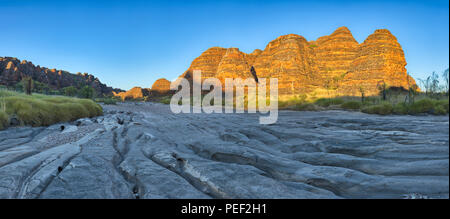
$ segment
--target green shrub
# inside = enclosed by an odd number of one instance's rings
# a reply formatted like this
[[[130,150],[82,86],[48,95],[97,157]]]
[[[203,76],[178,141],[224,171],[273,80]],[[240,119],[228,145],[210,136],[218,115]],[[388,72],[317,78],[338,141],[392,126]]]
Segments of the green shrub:
[[[86,85],[85,87],[84,85],[84,87],[80,89],[79,93],[79,97],[81,98],[92,99],[95,95],[95,90],[91,87]]]
[[[294,110],[303,111],[317,111],[317,107],[313,104],[309,103],[299,103],[301,104],[296,104],[294,108]]]
[[[299,95],[297,96],[289,98],[291,99],[285,100],[279,100],[278,103],[278,107],[281,108],[290,108],[294,107],[299,104],[303,104],[307,102],[307,100],[306,102],[307,96],[305,95]]]
[[[409,106],[409,113],[412,114],[429,113],[433,113],[434,109],[434,101],[430,99],[424,99],[417,101]]]
[[[384,104],[370,106],[364,107],[362,110],[362,112],[370,114],[372,114],[387,115],[392,114],[393,110],[393,106],[391,104],[387,103],[382,103]]]
[[[78,89],[73,86],[71,86],[63,88],[63,91],[65,96],[69,96],[73,97],[74,96],[78,93]]]
[[[446,100],[442,100],[436,101],[435,105],[436,107],[441,106],[448,114],[449,110],[449,101],[448,99]]]
[[[433,114],[438,115],[445,115],[449,112],[441,105],[439,105],[435,107]]]
[[[393,113],[396,114],[403,115],[408,114],[409,110],[409,106],[407,104],[403,103],[398,103],[400,104],[396,104],[393,108]]]
[[[345,101],[343,99],[337,98],[332,98],[330,99],[326,98],[322,98],[315,101],[315,104],[322,107],[329,107],[331,105],[340,105],[344,103]]]
[[[163,97],[162,100],[161,98],[159,102],[163,104],[170,104],[171,100],[171,97]]]
[[[357,101],[348,101],[350,102],[346,102],[341,105],[341,107],[345,109],[356,110],[360,109],[362,105],[362,103]]]

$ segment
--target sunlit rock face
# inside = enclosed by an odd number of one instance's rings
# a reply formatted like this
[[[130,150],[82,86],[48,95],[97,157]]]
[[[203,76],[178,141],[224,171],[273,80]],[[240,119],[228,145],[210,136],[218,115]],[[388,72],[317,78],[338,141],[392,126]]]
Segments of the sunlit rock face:
[[[66,71],[62,70],[50,69],[38,66],[36,66],[31,62],[11,57],[0,57],[0,85],[13,86],[21,81],[23,77],[30,77],[34,80],[48,85],[51,89],[59,89],[70,86],[80,88],[87,85],[95,89],[98,94],[102,94],[109,95],[113,92],[120,92],[120,89],[114,89],[100,82],[100,80],[91,74],[83,73],[72,74]]]
[[[383,83],[393,87],[402,87],[406,89],[416,83],[412,77],[407,75],[405,55],[396,38],[387,30],[377,30],[361,44],[356,41],[348,28],[340,27],[330,35],[321,37],[314,41],[308,41],[300,35],[292,34],[281,36],[269,43],[264,50],[256,50],[248,55],[236,48],[229,49],[217,47],[210,48],[193,61],[189,69],[179,77],[192,81],[192,74],[194,70],[202,70],[202,80],[213,77],[219,78],[222,82],[225,78],[252,78],[251,67],[255,69],[258,78],[277,78],[279,85],[279,95],[311,94],[321,90],[332,90],[332,96],[358,96],[362,89],[368,95],[376,95],[379,91],[377,86]]]
[[[349,70],[356,55],[359,44],[353,37],[353,36],[347,27],[340,27],[335,32],[328,36],[321,37],[316,41],[310,42],[310,46],[313,48],[316,56],[315,61],[319,69],[319,75],[322,86],[326,87],[327,85],[336,87],[341,79]]]
[[[259,55],[254,64],[258,77],[263,78],[278,78],[278,86],[280,94],[292,94],[310,92],[315,87],[319,85],[318,74],[317,73],[318,69],[314,59],[314,52],[305,38],[301,36],[293,34],[282,36],[269,43],[263,52]]]
[[[135,87],[125,92],[114,93],[114,96],[119,97],[123,100],[141,99],[149,95],[149,93],[148,89],[143,88],[139,87]]]
[[[154,91],[161,93],[168,93],[170,90],[170,86],[171,82],[164,78],[160,78],[162,79],[158,79],[152,86],[151,90]]]
[[[392,35],[389,30],[384,29],[377,30],[364,41],[358,48],[356,56],[342,82],[341,91],[344,93],[350,94],[354,92],[356,87],[361,87],[371,94],[378,92],[377,85],[381,83],[385,83],[389,86],[402,87],[406,89],[410,86],[415,84],[414,79],[407,74],[406,66],[407,64],[403,50],[398,42],[396,37]]]
[[[129,100],[144,99],[147,97],[155,97],[162,96],[173,93],[170,89],[171,82],[165,78],[161,78],[156,81],[155,82],[152,86],[152,88],[147,88],[135,87],[125,92],[113,92],[114,96],[117,97],[121,98],[123,100]]]
[[[214,47],[209,49],[204,52],[197,58],[192,62],[190,67],[189,68],[181,77],[185,78],[191,81],[192,81],[193,75],[193,71],[196,70],[201,70],[202,72],[202,79],[204,79],[212,77],[216,77],[218,67],[223,57],[226,53],[227,49],[218,47]]]
[[[247,58],[248,55],[240,51],[236,48],[229,48],[224,55],[221,60],[218,67],[216,77],[223,83],[225,78],[242,78],[244,79],[252,77],[250,69],[251,67],[248,62]]]

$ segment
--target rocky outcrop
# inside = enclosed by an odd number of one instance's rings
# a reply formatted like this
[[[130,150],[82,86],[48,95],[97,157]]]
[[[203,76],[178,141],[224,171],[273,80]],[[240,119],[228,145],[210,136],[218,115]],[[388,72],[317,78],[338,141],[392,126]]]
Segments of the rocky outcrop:
[[[259,78],[278,78],[278,82],[279,94],[291,94],[306,93],[312,91],[312,88],[318,86],[317,74],[318,68],[314,61],[314,52],[305,38],[301,36],[293,34],[282,36],[271,42],[268,45],[265,49],[256,59],[253,65]]]
[[[317,41],[310,42],[310,47],[314,48],[315,56],[315,61],[318,67],[318,71],[321,83],[321,85],[325,87],[330,86],[336,87],[338,83],[351,67],[352,63],[355,58],[359,44],[353,37],[353,36],[347,27],[340,27],[333,34],[319,38]]]
[[[377,86],[381,83],[385,83],[389,86],[407,89],[416,83],[412,77],[407,74],[405,57],[402,49],[396,38],[387,30],[377,30],[361,44],[356,41],[348,28],[341,27],[328,36],[321,37],[314,41],[308,41],[300,35],[292,34],[282,36],[269,43],[264,50],[256,50],[249,54],[244,53],[235,48],[228,49],[216,47],[207,50],[201,56],[194,60],[189,68],[180,78],[192,79],[192,71],[197,70],[202,70],[202,80],[213,77],[219,78],[222,82],[226,78],[253,78],[250,68],[255,68],[256,78],[278,78],[280,95],[291,95],[316,93],[325,90],[332,90],[334,96],[349,96],[358,95],[362,88],[367,95],[375,95],[379,92]]]
[[[123,100],[129,100],[144,99],[147,97],[159,97],[174,93],[170,89],[171,82],[164,78],[160,78],[162,79],[159,79],[153,84],[151,89],[147,88],[135,87],[125,92],[113,92],[113,95],[122,99]]]
[[[223,82],[225,78],[243,78],[245,79],[251,77],[250,67],[251,67],[247,61],[247,54],[243,53],[237,48],[229,48],[224,55],[221,60],[218,66],[217,71],[216,77]],[[202,73],[203,75],[203,70]]]
[[[20,82],[23,77],[30,77],[34,80],[48,85],[51,89],[60,89],[66,87],[73,86],[80,88],[87,85],[95,89],[98,94],[110,95],[113,91],[118,92],[122,91],[119,89],[114,89],[100,82],[100,80],[91,74],[86,73],[82,74],[83,73],[72,74],[66,71],[46,68],[34,65],[33,63],[25,60],[20,61],[19,59],[10,57],[0,57],[0,85],[13,86],[19,82]]]
[[[218,47],[214,47],[209,49],[202,53],[200,57],[196,58],[191,64],[191,65],[187,71],[183,73],[181,77],[188,79],[188,80],[192,81],[193,75],[193,71],[196,70],[201,70],[202,72],[202,79],[204,79],[212,77],[216,77],[218,67],[223,57],[226,53],[227,49],[222,48]]]
[[[113,92],[113,95],[117,97],[119,97],[123,100],[128,100],[141,99],[147,96],[149,96],[149,89],[147,89],[139,87],[135,87],[125,92],[118,92],[120,93]]]
[[[170,88],[171,82],[168,80],[164,78],[160,78],[162,79],[158,79],[152,86],[151,91],[157,92],[161,94],[164,94],[170,92]]]
[[[364,41],[358,48],[355,58],[351,64],[346,75],[344,76],[340,90],[344,93],[350,93],[354,92],[356,87],[366,90],[368,95],[372,95],[378,92],[377,85],[385,82],[388,86],[401,87],[408,89],[409,85],[415,84],[415,81],[407,73],[406,66],[407,64],[404,53],[395,36],[392,35],[390,31],[384,29],[380,30],[377,30]]]

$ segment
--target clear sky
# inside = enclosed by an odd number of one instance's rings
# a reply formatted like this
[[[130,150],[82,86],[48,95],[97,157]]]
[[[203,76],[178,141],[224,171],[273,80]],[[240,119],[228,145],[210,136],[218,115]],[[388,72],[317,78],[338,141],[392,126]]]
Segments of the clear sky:
[[[201,1],[197,0],[125,1],[80,1],[21,0],[13,1],[0,0],[0,56],[10,56],[31,61],[45,67],[67,70],[73,73],[86,72],[93,74],[110,86],[126,89],[136,86],[150,87],[156,79],[164,77],[170,80],[174,79],[185,71],[193,60],[210,47],[216,46],[227,47],[238,47],[244,52],[251,52],[255,49],[264,49],[269,42],[281,35],[292,33],[299,34],[310,40],[330,34],[339,26],[347,26],[352,32],[356,40],[360,43],[377,29],[387,28],[396,36],[405,51],[408,70],[414,78],[422,78],[433,71],[441,72],[449,67],[449,1],[369,1],[327,1],[249,0],[231,1],[219,0]]]

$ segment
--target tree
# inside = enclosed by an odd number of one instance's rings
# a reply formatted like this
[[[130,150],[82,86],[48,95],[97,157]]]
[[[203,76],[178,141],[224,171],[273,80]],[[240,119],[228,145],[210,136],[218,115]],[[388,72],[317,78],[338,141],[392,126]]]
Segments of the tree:
[[[409,73],[407,73],[406,78],[408,85],[408,94],[407,99],[409,104],[411,104],[415,102],[415,97],[419,88],[417,85],[413,80]],[[406,105],[406,101],[405,99],[405,103]]]
[[[435,72],[432,73],[432,74],[425,79],[419,79],[420,82],[425,90],[426,96],[433,95],[438,92],[439,88],[439,75]]]
[[[444,92],[446,92],[446,95],[449,96],[449,69],[447,69],[443,72],[442,76],[444,80],[445,84],[444,85]]]
[[[23,89],[27,95],[31,95],[32,94],[33,86],[33,81],[31,77],[26,76],[22,78],[22,81]]]
[[[85,87],[84,85],[84,87],[80,89],[79,93],[79,97],[88,99],[92,99],[93,98],[95,94],[95,90],[91,87],[86,85]]]
[[[78,92],[78,91],[74,86],[71,86],[63,88],[64,95],[67,96],[75,96]]]
[[[387,92],[388,86],[384,81],[380,81],[377,86],[379,90],[381,95],[382,95],[384,102],[387,98]]]
[[[409,87],[409,96],[408,100],[410,104],[414,103],[415,101],[415,97],[417,93],[417,92],[419,89],[417,85],[415,84]]]
[[[361,86],[360,85],[359,90],[361,94],[361,102],[363,102],[364,104],[365,98],[365,90],[363,86]]]
[[[439,90],[439,75],[435,72],[433,72],[431,76],[431,92],[432,94],[436,94]]]
[[[425,79],[419,79],[420,84],[421,84],[425,91],[426,96],[428,96],[430,90],[431,82],[430,84],[431,78],[430,76]]]

